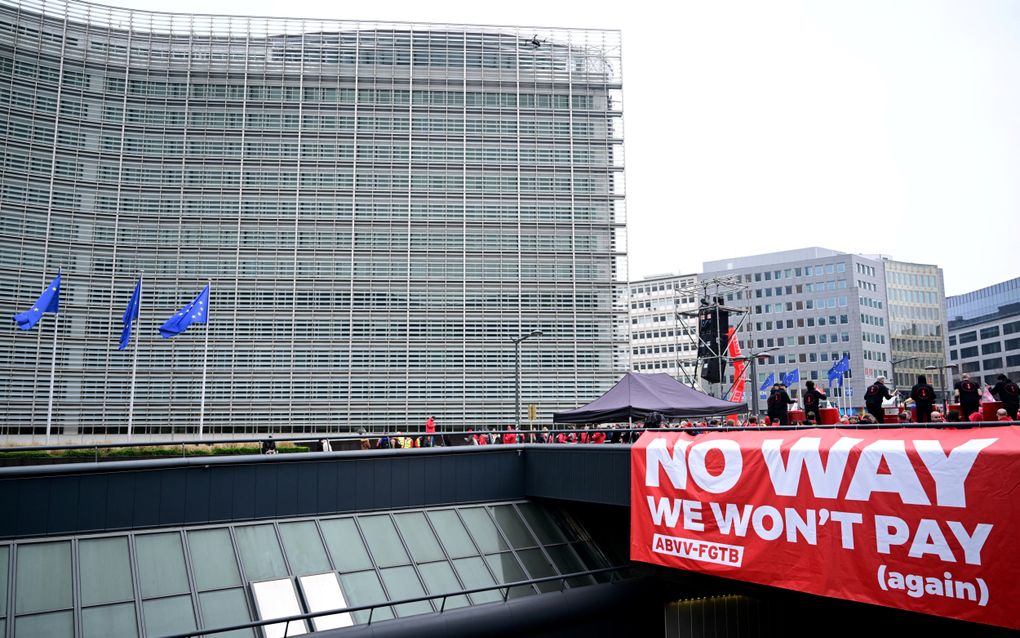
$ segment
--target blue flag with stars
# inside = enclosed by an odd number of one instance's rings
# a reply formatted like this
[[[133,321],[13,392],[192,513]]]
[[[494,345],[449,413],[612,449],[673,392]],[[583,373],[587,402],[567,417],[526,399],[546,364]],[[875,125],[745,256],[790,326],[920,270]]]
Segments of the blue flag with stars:
[[[837,363],[832,366],[828,372],[828,378],[830,386],[832,385],[834,378],[838,383],[842,388],[844,376],[850,369],[849,360],[849,356],[845,354]]]
[[[783,377],[783,384],[790,387],[799,382],[799,368],[796,368]]]
[[[43,313],[50,313],[57,314],[59,309],[59,299],[61,275],[59,271],[57,276],[35,302],[30,310],[14,315],[13,319],[19,329],[24,330],[30,330],[41,320]]]
[[[760,387],[760,391],[764,392],[768,390],[775,382],[775,372],[770,372],[768,376],[765,380]]]
[[[138,318],[141,290],[141,278],[137,283],[133,294],[124,313],[122,321],[124,325],[119,346],[119,350],[124,350],[129,344],[130,340],[132,323]]]
[[[209,286],[206,286],[195,299],[167,320],[159,329],[161,335],[165,338],[170,338],[184,332],[193,323],[206,323],[208,315],[209,293]]]

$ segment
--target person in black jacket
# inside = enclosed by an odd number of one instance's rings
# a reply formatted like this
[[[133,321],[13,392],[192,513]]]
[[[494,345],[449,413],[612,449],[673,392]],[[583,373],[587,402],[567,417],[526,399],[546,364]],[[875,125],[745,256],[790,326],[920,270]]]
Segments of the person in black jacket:
[[[767,401],[768,409],[768,415],[773,423],[777,423],[781,425],[790,425],[788,410],[788,405],[795,403],[790,397],[782,383],[775,383]]]
[[[865,394],[865,405],[867,410],[876,420],[876,422],[880,424],[884,422],[884,415],[882,407],[883,400],[892,399],[889,389],[885,385],[885,377],[880,376],[876,379],[875,383],[868,387]]]
[[[813,419],[817,422],[820,421],[820,411],[821,401],[827,400],[827,395],[816,389],[813,381],[809,380],[805,383],[806,388],[802,394],[802,400],[805,417]],[[813,413],[813,417],[807,416]]]
[[[972,413],[977,412],[980,408],[980,386],[976,382],[972,381],[969,374],[965,373],[961,376],[961,381],[957,382],[954,387],[956,395],[958,396],[963,420],[967,420]]]
[[[917,382],[911,389],[910,396],[916,407],[916,419],[918,423],[924,423],[931,422],[931,415],[935,400],[935,390],[927,381],[925,375],[918,375]]]
[[[1006,375],[1000,374],[997,378],[997,383],[991,388],[990,393],[1001,402],[1009,417],[1013,420],[1017,420],[1018,412],[1018,408],[1020,408],[1020,388],[1016,383],[1011,381]]]

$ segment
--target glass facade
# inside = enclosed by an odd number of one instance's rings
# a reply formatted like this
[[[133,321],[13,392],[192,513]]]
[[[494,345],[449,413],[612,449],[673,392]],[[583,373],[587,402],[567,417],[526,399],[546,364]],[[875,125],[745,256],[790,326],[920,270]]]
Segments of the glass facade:
[[[917,381],[917,375],[926,375],[930,384],[938,385],[941,372],[946,363],[946,302],[942,269],[934,265],[907,263],[886,259],[885,263],[886,291],[888,299],[889,327],[892,359],[890,363],[893,387],[908,391]],[[925,369],[932,366],[940,370]]]
[[[50,315],[32,332],[0,336],[0,392],[7,434],[37,434],[46,425],[54,325],[57,332],[53,433],[66,435],[125,434],[130,412],[135,433],[257,433],[406,428],[434,413],[441,427],[498,427],[513,420],[515,359],[510,339],[537,329],[544,334],[522,346],[523,402],[538,404],[540,421],[599,394],[628,368],[626,233],[619,31],[349,22],[150,13],[83,3],[0,0],[0,306],[26,309],[59,268],[64,274],[59,323]],[[158,337],[155,328],[210,283],[210,322],[168,341]],[[136,345],[118,352],[122,314],[139,275],[145,277]]]
[[[609,560],[568,513],[524,501],[491,504],[165,530],[148,531],[0,544],[0,628],[12,627],[17,636],[73,637],[77,632],[85,636],[154,636],[227,626],[309,612],[385,602],[609,567]],[[444,603],[439,599],[375,609],[372,622],[439,611]],[[333,614],[311,621],[309,629],[367,623],[369,611]],[[449,597],[446,609],[503,600],[501,590]],[[561,590],[560,582],[513,587],[510,598]],[[566,587],[580,587],[604,581],[604,574],[567,580]],[[265,635],[282,635],[283,624],[269,626]],[[238,630],[227,635],[254,637],[253,630]]]
[[[1003,312],[1004,307],[1020,303],[1020,278],[1015,278],[1000,283],[960,295],[955,295],[947,298],[948,314],[949,320],[960,323]]]

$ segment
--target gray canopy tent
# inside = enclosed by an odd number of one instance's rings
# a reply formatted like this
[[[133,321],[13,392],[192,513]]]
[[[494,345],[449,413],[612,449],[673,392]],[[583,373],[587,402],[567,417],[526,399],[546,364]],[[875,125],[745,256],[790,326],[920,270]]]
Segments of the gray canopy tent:
[[[566,412],[554,413],[553,418],[554,423],[592,423],[619,422],[642,419],[651,412],[658,412],[667,418],[677,418],[703,416],[722,416],[747,412],[747,403],[735,403],[714,398],[680,383],[666,373],[640,374],[631,372],[626,374],[618,383],[600,397],[584,406]]]

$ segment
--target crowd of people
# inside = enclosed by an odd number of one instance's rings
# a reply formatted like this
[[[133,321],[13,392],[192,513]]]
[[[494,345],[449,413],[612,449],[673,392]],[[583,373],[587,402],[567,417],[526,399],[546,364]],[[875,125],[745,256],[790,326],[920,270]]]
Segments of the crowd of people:
[[[1002,405],[996,420],[1016,420],[1020,403],[1020,388],[1003,373],[998,376],[997,383],[982,390],[981,385],[966,373],[954,387],[954,396],[959,406],[959,410],[947,410],[944,415],[938,408],[936,391],[924,375],[920,375],[901,406],[897,400],[895,406],[901,408],[898,414],[899,421],[924,423],[933,422],[962,421],[980,422],[986,420],[981,408],[983,402],[998,400]],[[827,398],[825,393],[816,388],[813,381],[807,381],[801,395],[805,419],[791,423],[789,407],[795,404],[783,383],[774,383],[767,401],[769,422],[781,425],[814,425],[819,422],[820,406]],[[840,418],[840,423],[883,423],[888,400],[900,399],[900,394],[887,387],[885,377],[880,377],[866,389],[864,400],[866,412],[859,417],[845,416]]]
[[[513,445],[521,443],[564,444],[607,444],[635,442],[645,428],[685,429],[695,432],[722,427],[813,426],[819,424],[822,405],[829,397],[812,382],[807,380],[801,394],[804,418],[791,422],[790,406],[795,404],[783,383],[777,383],[772,387],[767,404],[767,416],[760,419],[755,415],[670,420],[657,412],[651,412],[640,422],[588,426],[566,425],[561,428],[518,429],[509,424],[501,431],[476,431],[470,427],[463,433],[438,433],[434,415],[426,419],[423,432],[370,434],[360,427],[357,447],[361,449],[392,449],[423,448],[452,445]],[[1003,404],[996,412],[994,421],[1016,421],[1020,404],[1020,387],[1003,374],[998,376],[997,383],[982,390],[980,384],[965,373],[953,389],[959,408],[943,411],[938,404],[936,392],[924,375],[919,375],[905,402],[898,406],[897,420],[901,423],[959,423],[987,421],[980,404],[994,398]],[[865,392],[865,413],[840,416],[836,425],[878,424],[884,422],[887,402],[900,394],[888,388],[884,377],[879,377]],[[263,444],[262,454],[276,454],[276,446],[271,436]],[[318,441],[320,451],[332,451],[332,446],[328,439]]]
[[[761,419],[754,415],[690,419],[667,419],[657,412],[650,413],[639,423],[602,424],[597,426],[566,426],[551,431],[546,425],[539,429],[519,430],[508,424],[504,431],[476,432],[469,427],[461,444],[478,445],[512,445],[520,443],[597,444],[635,442],[644,428],[673,428],[697,431],[725,426],[750,427],[789,425],[813,426],[818,424],[821,407],[829,397],[809,379],[800,394],[805,418],[792,422],[790,416],[790,406],[795,404],[783,383],[776,383],[771,390],[767,403],[767,416]],[[1020,388],[1005,375],[999,375],[996,385],[983,389],[965,373],[954,388],[960,409],[940,410],[934,389],[923,375],[919,376],[907,399],[899,408],[897,418],[900,423],[929,423],[978,422],[986,420],[980,407],[982,400],[994,397],[1003,403],[996,415],[996,421],[1016,421],[1020,399]],[[841,415],[837,424],[848,425],[884,423],[884,403],[900,395],[886,386],[886,379],[880,376],[865,392],[865,411],[859,415]],[[430,416],[426,422],[424,435],[404,435],[400,433],[379,438],[375,447],[384,448],[428,447],[445,444],[443,437],[437,437],[434,417]]]
[[[1020,403],[1020,387],[1004,374],[997,375],[996,384],[984,387],[965,372],[954,386],[954,398],[959,409],[947,409],[944,415],[939,408],[936,391],[924,375],[919,375],[903,404],[913,410],[900,410],[900,421],[910,421],[912,417],[919,423],[964,421],[979,422],[988,420],[981,407],[982,403],[998,400],[1003,406],[997,410],[996,421],[1016,420]],[[877,419],[881,419],[884,400],[893,396],[885,386],[886,378],[880,377],[869,387],[865,397],[866,410]]]

